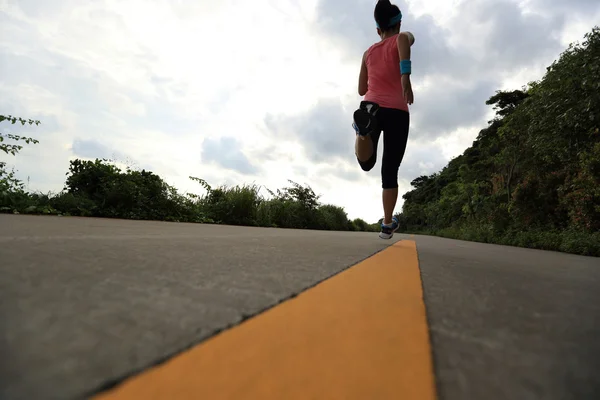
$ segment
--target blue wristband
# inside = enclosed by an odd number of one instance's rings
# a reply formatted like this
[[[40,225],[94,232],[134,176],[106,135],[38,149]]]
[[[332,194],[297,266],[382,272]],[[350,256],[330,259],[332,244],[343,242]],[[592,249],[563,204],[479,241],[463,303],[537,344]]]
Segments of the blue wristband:
[[[400,64],[401,75],[407,74],[411,74],[411,60],[402,60],[401,59]]]

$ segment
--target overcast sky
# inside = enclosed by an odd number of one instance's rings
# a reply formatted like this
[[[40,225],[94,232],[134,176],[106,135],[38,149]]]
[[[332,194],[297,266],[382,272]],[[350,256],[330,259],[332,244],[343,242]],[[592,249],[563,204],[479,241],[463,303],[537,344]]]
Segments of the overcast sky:
[[[155,0],[0,0],[0,113],[42,120],[42,125],[13,131],[37,137],[41,142],[14,157],[0,156],[14,166],[23,180],[29,178],[30,190],[61,191],[70,160],[77,158],[112,158],[154,171],[183,192],[202,193],[198,184],[188,179],[190,175],[203,178],[213,185],[253,183],[274,189],[286,186],[288,179],[311,185],[324,201],[343,206],[351,218],[361,217],[372,223],[382,218],[380,164],[366,174],[356,164],[353,147],[352,113],[358,104],[357,83],[362,52],[378,39],[372,17],[375,0],[223,0],[219,1]],[[541,78],[546,68],[572,41],[580,41],[600,18],[600,3],[596,0],[464,0],[395,1],[404,14],[402,29],[414,33],[412,82],[416,101],[411,107],[411,128],[406,155],[399,174],[401,194],[410,189],[409,182],[418,175],[434,173],[469,146],[494,112],[483,103],[498,89],[518,89],[532,80]]]

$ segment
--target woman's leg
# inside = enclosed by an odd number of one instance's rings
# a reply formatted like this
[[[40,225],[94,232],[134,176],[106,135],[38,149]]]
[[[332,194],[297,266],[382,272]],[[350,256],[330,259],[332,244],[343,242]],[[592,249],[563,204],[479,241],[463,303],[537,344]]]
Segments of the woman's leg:
[[[394,188],[388,188],[382,190],[382,197],[384,213],[384,219],[383,223],[387,225],[392,223],[393,212],[395,208],[397,200],[398,194],[398,187]]]
[[[405,152],[408,138],[409,124],[409,112],[398,110],[387,110],[380,115],[382,122],[384,132],[383,144],[384,148],[383,152],[381,173],[382,175],[382,189],[383,187],[382,199],[384,211],[384,224],[389,225],[393,223],[393,213],[397,202],[398,192],[398,171]]]
[[[381,133],[381,131],[377,131],[365,136],[356,135],[355,149],[357,160],[362,170],[366,171],[370,171],[374,166],[376,162],[377,158],[377,152],[378,144]]]
[[[373,155],[375,146],[374,146],[372,137],[370,135],[366,136],[363,136],[356,134],[355,147],[355,153],[359,161],[363,163],[367,162],[371,157]]]

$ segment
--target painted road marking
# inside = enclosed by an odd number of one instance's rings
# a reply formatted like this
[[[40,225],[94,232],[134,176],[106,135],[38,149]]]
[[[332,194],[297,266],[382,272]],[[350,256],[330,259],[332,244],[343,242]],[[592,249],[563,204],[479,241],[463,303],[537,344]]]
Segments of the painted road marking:
[[[430,345],[415,241],[400,241],[364,261],[309,289],[294,298],[213,337],[160,365],[145,371],[114,388],[97,396],[96,400],[133,399],[278,399],[384,399],[433,400],[436,396]]]

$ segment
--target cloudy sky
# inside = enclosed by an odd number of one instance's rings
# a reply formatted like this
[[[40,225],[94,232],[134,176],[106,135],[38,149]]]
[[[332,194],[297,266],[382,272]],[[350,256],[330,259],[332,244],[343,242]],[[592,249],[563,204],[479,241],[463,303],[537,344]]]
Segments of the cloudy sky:
[[[324,201],[343,206],[351,218],[361,217],[372,223],[381,217],[380,164],[366,174],[356,164],[353,147],[352,113],[358,104],[357,82],[362,52],[378,39],[372,18],[375,0],[198,0],[0,0],[0,113],[42,120],[42,125],[12,131],[37,137],[41,142],[14,157],[2,156],[29,184],[30,190],[61,191],[70,159],[104,157],[156,172],[182,192],[203,192],[188,176],[205,178],[212,185],[254,183],[273,189],[285,186],[288,179],[311,185]],[[402,0],[396,2],[404,16],[402,29],[413,32],[416,38],[412,56],[415,102],[411,107],[411,131],[405,158],[399,173],[401,194],[410,189],[409,181],[420,175],[434,173],[467,148],[493,113],[484,103],[497,89],[516,89],[542,76],[546,68],[572,41],[580,41],[600,18],[600,3],[596,0],[462,0]]]

